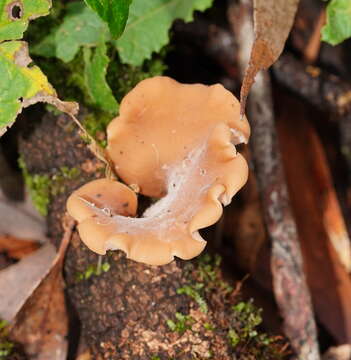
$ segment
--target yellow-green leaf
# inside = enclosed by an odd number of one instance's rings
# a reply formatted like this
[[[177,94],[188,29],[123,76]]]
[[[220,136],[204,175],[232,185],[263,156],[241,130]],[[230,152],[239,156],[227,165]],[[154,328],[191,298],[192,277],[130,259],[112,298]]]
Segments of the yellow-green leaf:
[[[75,113],[77,106],[73,103],[66,103],[59,100],[54,89],[49,83],[46,77],[37,66],[31,65],[32,61],[29,56],[27,43],[22,41],[12,41],[0,43],[0,74],[1,78],[0,85],[0,137],[15,120],[17,115],[25,107],[38,102],[45,102],[53,104],[62,111],[70,113]]]
[[[29,21],[38,17],[48,14],[51,6],[51,0],[0,0],[0,42],[7,40],[14,40],[21,39],[25,30],[27,29]]]

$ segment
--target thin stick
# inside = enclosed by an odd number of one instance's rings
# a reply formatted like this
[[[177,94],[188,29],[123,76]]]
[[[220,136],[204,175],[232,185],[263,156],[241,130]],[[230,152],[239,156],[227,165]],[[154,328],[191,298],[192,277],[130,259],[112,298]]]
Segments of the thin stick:
[[[309,291],[306,284],[296,226],[289,203],[289,197],[277,141],[277,137],[274,122],[274,114],[271,95],[271,88],[269,76],[260,72],[256,78],[256,82],[252,88],[248,105],[249,115],[252,131],[250,142],[261,198],[266,226],[272,243],[271,264],[275,297],[283,318],[285,331],[299,360],[316,360],[320,359],[317,342],[317,336]],[[245,69],[249,59],[250,49],[254,36],[253,30],[251,1],[241,0],[239,9],[233,1],[229,9],[229,18],[239,46],[238,58],[241,69]]]

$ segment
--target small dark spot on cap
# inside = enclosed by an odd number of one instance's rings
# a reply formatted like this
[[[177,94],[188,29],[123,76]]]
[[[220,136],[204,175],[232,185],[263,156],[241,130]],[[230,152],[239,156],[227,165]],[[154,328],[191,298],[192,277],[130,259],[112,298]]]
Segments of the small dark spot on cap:
[[[120,151],[120,153],[122,156],[124,152],[122,151]]]
[[[97,195],[96,193],[96,197],[100,198],[101,196],[102,198],[102,194],[98,193]]]
[[[129,202],[126,202],[121,205],[125,208],[129,206]]]

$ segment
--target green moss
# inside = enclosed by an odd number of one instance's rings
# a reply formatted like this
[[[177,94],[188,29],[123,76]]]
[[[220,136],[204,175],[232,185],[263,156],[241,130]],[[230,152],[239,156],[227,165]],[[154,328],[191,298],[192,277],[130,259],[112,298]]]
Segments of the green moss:
[[[106,128],[109,123],[112,119],[111,120],[111,115],[100,111],[92,111],[84,118],[83,123],[84,127],[91,136],[96,139],[96,140],[102,147],[106,147],[107,143],[105,137]]]
[[[176,320],[175,321],[171,320],[170,319],[166,322],[171,331],[177,332],[178,334],[182,335],[186,330],[191,329],[191,327],[195,322],[195,320],[189,315],[185,315],[179,312],[176,312],[175,316]]]
[[[4,360],[7,359],[8,356],[11,355],[14,345],[12,342],[6,341],[2,341],[4,342],[0,342],[0,360]]]
[[[240,337],[239,336],[235,330],[231,328],[228,332],[228,336],[229,342],[232,347],[236,347],[240,341]]]
[[[240,323],[240,334],[239,336],[243,341],[254,338],[258,335],[257,327],[262,323],[262,315],[261,317],[262,310],[253,305],[253,301],[249,300],[248,302],[240,302],[232,307],[234,317],[234,321]]]
[[[214,331],[215,329],[215,327],[210,323],[207,322],[204,324],[204,328],[209,331]]]
[[[277,337],[271,336],[262,331],[260,327],[262,323],[262,309],[257,308],[254,304],[252,300],[239,302],[233,306],[233,288],[228,282],[224,281],[221,271],[221,258],[218,254],[213,256],[206,253],[196,259],[195,264],[188,263],[185,267],[185,275],[187,279],[191,279],[189,283],[177,290],[177,294],[186,294],[195,300],[201,310],[208,313],[210,322],[203,324],[203,328],[208,331],[212,331],[216,330],[226,332],[228,343],[231,347],[233,352],[238,360],[250,359],[271,360],[283,359],[286,354],[284,341]],[[230,314],[227,318],[228,322],[225,326],[219,327],[213,314],[208,311],[211,298],[215,297],[216,301],[220,301]]]
[[[68,180],[73,180],[79,177],[81,171],[77,168],[69,168],[65,166],[64,166],[60,168],[58,172],[51,176],[50,190],[50,194],[54,196],[61,194],[65,191],[64,181]]]
[[[114,48],[109,48],[110,56],[113,60],[109,64],[107,75],[107,81],[113,92],[113,93],[119,103],[125,95],[141,81],[147,78],[162,75],[167,68],[163,60],[167,50],[165,49],[159,54],[153,56],[153,58],[144,62],[143,66],[136,67],[124,64],[120,62],[115,52]]]
[[[193,285],[186,285],[182,287],[177,289],[177,294],[184,294],[189,296],[194,299],[197,304],[198,304],[201,311],[205,313],[209,312],[208,311],[208,308],[206,302],[200,293],[204,286],[204,284],[200,283],[196,283]]]
[[[30,196],[36,208],[41,215],[46,216],[49,203],[50,189],[50,179],[48,175],[39,175],[37,174],[31,175],[28,171],[23,159],[21,157],[19,160],[19,165],[22,170],[23,177],[26,185],[29,191]]]
[[[24,161],[23,158],[19,158],[19,165],[22,170],[23,177],[34,205],[38,211],[41,215],[46,216],[48,212],[48,208],[50,201],[50,197],[58,195],[65,191],[64,181],[68,180],[72,180],[76,178],[80,175],[80,170],[77,168],[69,168],[64,166],[59,169],[58,172],[51,176],[46,175],[34,174],[29,173]]]
[[[231,327],[228,332],[229,344],[235,348],[243,348],[248,353],[256,358],[265,359],[281,359],[285,356],[284,347],[279,342],[277,337],[271,336],[263,332],[259,327],[262,322],[262,309],[258,308],[253,304],[253,299],[246,302],[242,301],[232,307],[233,312],[231,322]],[[250,344],[249,348],[246,346]]]
[[[8,322],[0,319],[0,360],[4,360],[8,358],[11,354],[13,350],[14,346],[14,344],[7,339],[8,335]]]
[[[103,262],[100,267],[99,264],[90,264],[84,272],[77,273],[75,278],[77,282],[84,281],[82,280],[87,280],[93,276],[98,276],[102,274],[103,273],[108,272],[110,268],[110,264],[107,262]]]

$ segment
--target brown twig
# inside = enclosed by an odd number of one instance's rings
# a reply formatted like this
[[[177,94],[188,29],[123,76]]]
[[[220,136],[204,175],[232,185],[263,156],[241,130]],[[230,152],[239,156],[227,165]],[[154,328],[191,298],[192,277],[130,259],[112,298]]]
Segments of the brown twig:
[[[324,7],[320,12],[318,19],[318,20],[315,26],[312,34],[304,50],[304,59],[306,63],[311,64],[315,63],[319,55],[319,53],[321,45],[321,30],[325,23],[326,19],[326,12]]]
[[[338,77],[328,73],[319,68],[306,65],[289,54],[283,54],[273,67],[273,72],[277,81],[309,102],[322,110],[328,110],[340,115],[344,115],[351,111],[351,88],[350,84],[342,80]]]
[[[276,300],[284,319],[285,331],[299,360],[319,359],[316,330],[310,297],[303,270],[302,259],[295,222],[290,207],[289,198],[280,155],[276,139],[270,81],[268,74],[259,73],[252,89],[248,105],[249,117],[252,129],[251,146],[255,168],[260,190],[266,225],[272,244],[271,265],[273,277],[273,284]],[[229,19],[231,23],[239,45],[238,57],[241,69],[245,69],[249,59],[249,45],[253,39],[252,13],[250,1],[242,0],[239,8],[232,4],[229,9]]]

